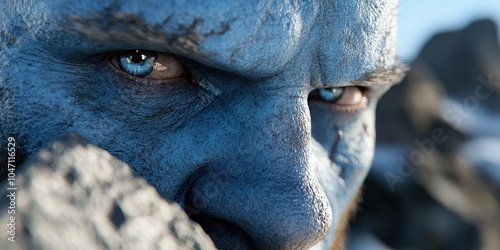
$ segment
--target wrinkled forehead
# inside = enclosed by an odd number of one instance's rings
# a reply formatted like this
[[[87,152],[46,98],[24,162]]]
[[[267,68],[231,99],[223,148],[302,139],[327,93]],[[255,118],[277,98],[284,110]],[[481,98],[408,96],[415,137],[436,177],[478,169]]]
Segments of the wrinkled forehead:
[[[351,59],[366,65],[364,70],[368,70],[388,66],[393,63],[386,60],[391,55],[395,40],[395,22],[397,2],[393,0],[317,0],[305,1],[297,0],[279,1],[217,0],[213,1],[199,0],[161,0],[113,0],[109,1],[57,1],[47,4],[48,9],[64,19],[70,29],[75,29],[82,35],[89,39],[109,43],[114,43],[117,47],[153,49],[182,55],[211,65],[217,68],[228,69],[244,74],[268,74],[280,69],[303,48],[320,50],[324,57],[320,60],[329,60],[332,65],[349,65]]]

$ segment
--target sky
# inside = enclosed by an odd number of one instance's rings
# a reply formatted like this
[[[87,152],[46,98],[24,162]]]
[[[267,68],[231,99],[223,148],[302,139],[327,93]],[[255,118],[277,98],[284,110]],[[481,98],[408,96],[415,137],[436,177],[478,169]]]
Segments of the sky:
[[[463,28],[475,19],[488,18],[495,20],[498,26],[500,23],[500,0],[400,0],[399,17],[398,50],[400,59],[404,62],[408,62],[415,58],[423,45],[436,33],[447,30],[457,30]]]

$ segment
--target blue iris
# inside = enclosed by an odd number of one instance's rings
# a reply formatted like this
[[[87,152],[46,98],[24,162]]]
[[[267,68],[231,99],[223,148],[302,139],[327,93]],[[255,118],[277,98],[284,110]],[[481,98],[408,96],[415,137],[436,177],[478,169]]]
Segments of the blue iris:
[[[333,102],[337,101],[341,98],[345,91],[345,88],[325,88],[323,89],[319,89],[318,92],[319,97],[324,101],[329,102]]]
[[[149,52],[137,50],[132,52],[123,54],[118,57],[118,63],[121,69],[130,74],[140,77],[144,77],[150,74],[153,70],[153,63],[157,58],[157,54],[153,52]]]

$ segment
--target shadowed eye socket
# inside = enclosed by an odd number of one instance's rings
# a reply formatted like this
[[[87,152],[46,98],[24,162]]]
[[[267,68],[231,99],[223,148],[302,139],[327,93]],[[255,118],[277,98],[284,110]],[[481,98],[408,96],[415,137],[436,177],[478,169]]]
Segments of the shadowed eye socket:
[[[182,77],[186,75],[186,69],[179,59],[171,55],[151,51],[141,50],[135,50],[131,51],[118,52],[111,59],[112,64],[119,70],[132,76],[142,78],[154,80],[167,80]]]
[[[355,108],[363,105],[364,101],[366,97],[364,93],[365,92],[364,88],[355,86],[350,86],[346,87],[342,87],[328,88],[317,89],[312,92],[309,97],[310,99],[328,103],[337,106],[341,108]]]

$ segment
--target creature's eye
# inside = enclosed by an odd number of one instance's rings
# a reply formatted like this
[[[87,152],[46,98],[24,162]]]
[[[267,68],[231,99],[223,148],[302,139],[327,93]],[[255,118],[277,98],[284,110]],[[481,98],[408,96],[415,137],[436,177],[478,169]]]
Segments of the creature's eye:
[[[353,86],[345,87],[328,88],[318,89],[312,92],[310,98],[316,99],[339,106],[345,106],[347,107],[358,106],[362,103],[364,98],[363,89],[359,87]]]
[[[138,77],[155,80],[166,80],[181,77],[185,75],[185,69],[182,63],[176,57],[166,54],[143,50],[135,50],[133,51],[128,51],[119,53],[114,56],[111,61],[114,66],[128,74]]]

